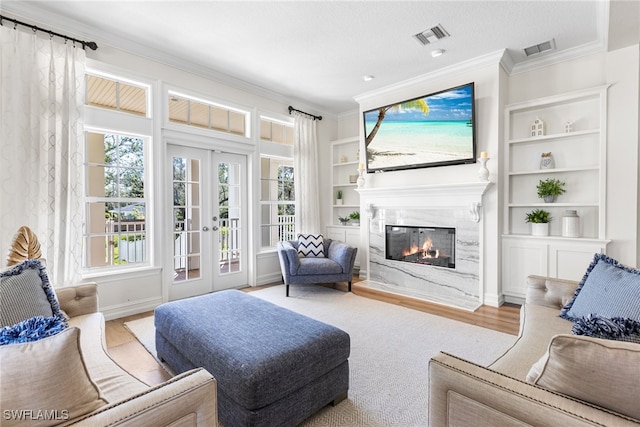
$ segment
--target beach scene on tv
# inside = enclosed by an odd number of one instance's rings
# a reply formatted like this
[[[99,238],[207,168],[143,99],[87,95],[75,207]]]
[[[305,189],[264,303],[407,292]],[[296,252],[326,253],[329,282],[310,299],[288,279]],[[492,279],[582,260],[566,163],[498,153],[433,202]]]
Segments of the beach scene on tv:
[[[364,113],[365,137],[368,171],[409,168],[435,166],[443,162],[453,162],[473,159],[473,91],[472,84],[463,86],[420,98],[379,108]]]

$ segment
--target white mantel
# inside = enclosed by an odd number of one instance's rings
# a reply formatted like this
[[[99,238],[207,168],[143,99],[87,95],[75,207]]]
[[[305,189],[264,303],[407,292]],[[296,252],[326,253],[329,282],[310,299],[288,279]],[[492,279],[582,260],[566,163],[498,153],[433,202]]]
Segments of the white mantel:
[[[474,222],[480,222],[479,213],[483,195],[492,183],[488,181],[475,182],[453,183],[396,187],[362,188],[357,189],[360,195],[361,204],[370,218],[380,206],[387,206],[421,208],[441,208],[467,206]]]
[[[418,185],[398,187],[358,188],[362,205],[368,221],[363,221],[362,236],[367,252],[366,281],[361,284],[377,289],[466,309],[473,310],[483,303],[483,286],[482,199],[486,191],[492,183],[488,181]],[[456,269],[415,264],[385,259],[385,226],[394,224],[456,227]]]

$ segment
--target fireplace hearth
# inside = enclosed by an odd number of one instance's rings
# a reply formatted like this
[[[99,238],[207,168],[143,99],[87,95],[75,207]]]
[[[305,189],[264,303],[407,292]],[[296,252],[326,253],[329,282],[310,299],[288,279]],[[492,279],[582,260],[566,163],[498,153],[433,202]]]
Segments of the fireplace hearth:
[[[387,260],[391,260],[419,264],[450,268],[455,269],[455,250],[456,232],[455,228],[447,227],[417,226],[385,225],[385,256]]]

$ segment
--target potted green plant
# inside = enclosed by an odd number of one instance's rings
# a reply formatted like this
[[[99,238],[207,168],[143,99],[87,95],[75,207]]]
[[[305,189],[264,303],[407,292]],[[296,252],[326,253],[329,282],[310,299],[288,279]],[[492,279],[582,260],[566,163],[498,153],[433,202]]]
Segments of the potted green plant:
[[[535,209],[526,214],[526,222],[532,224],[532,235],[539,236],[547,236],[549,233],[549,223],[552,219],[549,212],[542,209]]]
[[[359,211],[354,211],[349,214],[349,217],[352,221],[353,225],[359,225],[360,219],[360,215]]]
[[[544,180],[540,180],[537,186],[537,194],[539,198],[543,198],[546,203],[556,202],[555,201],[557,197],[565,192],[564,185],[565,187],[565,182],[559,180],[554,178],[549,178]]]
[[[338,190],[336,194],[336,205],[342,205],[343,203],[343,195],[342,190]]]
[[[338,219],[343,226],[347,225],[349,223],[350,219],[348,216],[344,217],[340,217],[339,215]]]

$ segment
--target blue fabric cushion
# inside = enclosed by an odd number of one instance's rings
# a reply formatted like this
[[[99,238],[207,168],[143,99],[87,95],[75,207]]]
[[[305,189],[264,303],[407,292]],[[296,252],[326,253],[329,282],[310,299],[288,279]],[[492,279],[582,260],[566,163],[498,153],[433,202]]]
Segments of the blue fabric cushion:
[[[57,333],[65,329],[68,325],[66,318],[60,308],[58,301],[47,276],[45,267],[40,260],[25,260],[0,274],[0,326],[0,345],[34,341]]]
[[[602,254],[596,254],[577,288],[573,297],[561,310],[560,317],[575,322],[573,333],[611,339],[635,340],[634,335],[638,333],[640,322],[640,270],[634,269],[621,265],[614,259]]]
[[[316,235],[310,234],[298,234],[298,255],[302,257],[314,257],[321,258],[325,257],[324,250],[323,234]]]
[[[596,338],[611,339],[622,341],[640,343],[640,322],[630,319],[621,318],[621,317],[608,318],[596,315],[589,315],[576,320],[572,330],[575,335],[584,335]]]

